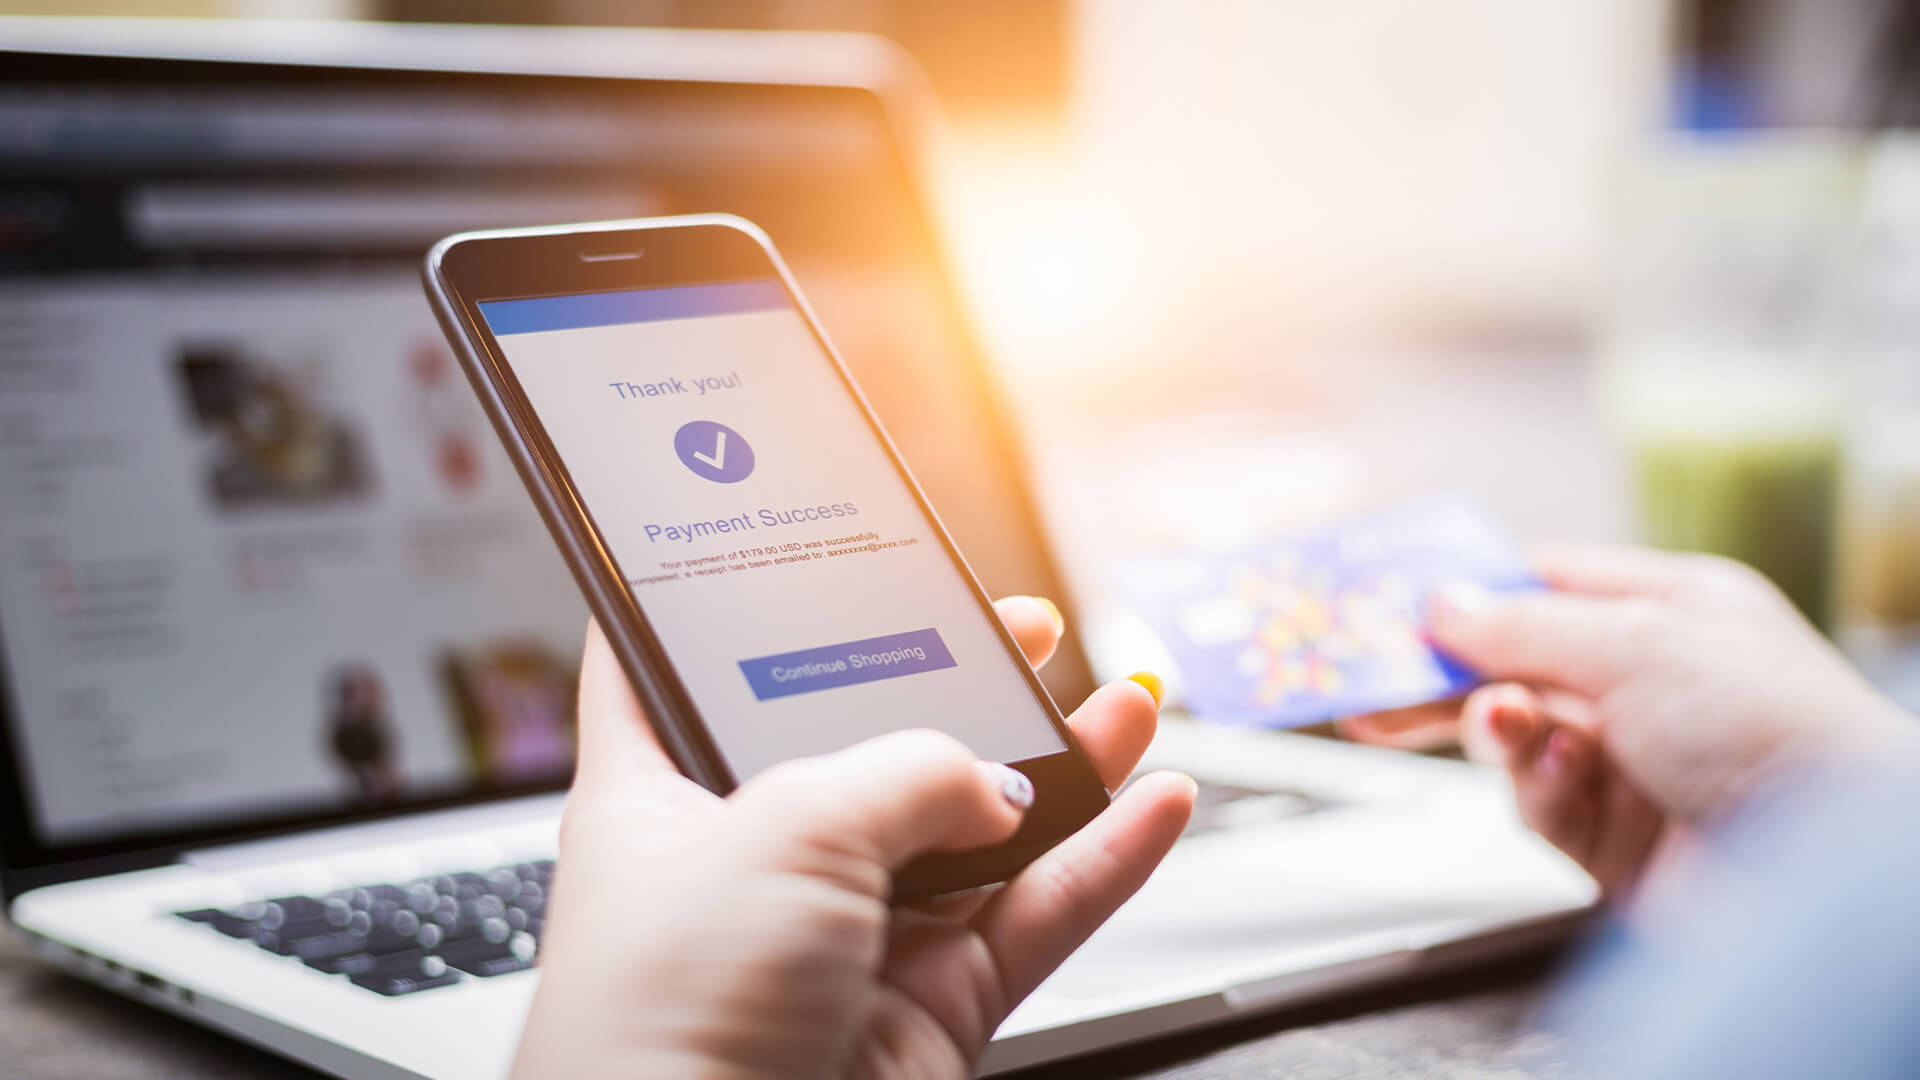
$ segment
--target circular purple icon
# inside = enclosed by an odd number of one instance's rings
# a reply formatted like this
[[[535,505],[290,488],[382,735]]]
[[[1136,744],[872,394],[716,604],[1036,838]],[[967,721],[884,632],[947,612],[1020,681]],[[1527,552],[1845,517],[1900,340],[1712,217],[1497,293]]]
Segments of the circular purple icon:
[[[697,476],[716,483],[737,483],[747,478],[753,472],[755,457],[750,445],[736,432],[720,423],[696,419],[678,428],[674,438],[675,451],[682,462]]]

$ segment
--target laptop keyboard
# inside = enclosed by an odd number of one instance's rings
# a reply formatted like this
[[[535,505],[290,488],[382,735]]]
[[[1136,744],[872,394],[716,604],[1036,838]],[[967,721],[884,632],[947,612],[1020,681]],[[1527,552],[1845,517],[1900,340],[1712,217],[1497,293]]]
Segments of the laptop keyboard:
[[[294,958],[319,972],[347,977],[354,985],[391,997],[454,984],[467,977],[486,978],[525,970],[535,965],[555,863],[544,859],[481,871],[442,874],[397,884],[373,884],[337,890],[318,896],[294,895],[248,903],[229,909],[209,908],[177,912],[178,916],[273,953]],[[1187,836],[1223,831],[1315,813],[1338,804],[1303,792],[1202,781]]]
[[[533,967],[543,927],[555,863],[546,859],[480,871],[438,875],[400,884],[371,884],[314,896],[294,895],[244,904],[231,909],[202,909],[178,912],[178,916],[273,953],[296,958],[317,971],[344,976],[357,986],[391,997],[454,984],[466,977],[488,978]]]

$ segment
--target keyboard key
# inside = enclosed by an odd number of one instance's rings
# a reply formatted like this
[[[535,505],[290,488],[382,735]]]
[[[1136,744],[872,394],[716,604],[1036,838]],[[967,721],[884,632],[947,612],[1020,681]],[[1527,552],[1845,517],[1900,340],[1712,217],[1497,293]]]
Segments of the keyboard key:
[[[353,953],[366,951],[367,934],[341,930],[291,940],[285,953],[307,961],[324,959]]]
[[[449,970],[440,976],[432,978],[401,976],[371,975],[351,976],[350,981],[356,985],[390,997],[455,984],[463,977],[456,971]]]
[[[315,919],[283,924],[278,930],[268,929],[265,923],[256,924],[253,939],[262,949],[282,955],[293,954],[293,943],[320,935],[332,933],[336,930],[323,919]]]
[[[377,957],[372,965],[361,973],[433,978],[445,973],[447,966],[444,960],[434,949],[417,948]]]
[[[444,925],[449,925],[459,920],[464,902],[452,895],[441,894],[431,912],[423,913],[425,917]]]
[[[495,870],[486,875],[488,888],[491,894],[503,902],[510,902],[521,887],[521,876],[515,868],[504,867]]]
[[[473,976],[487,978],[528,970],[534,966],[532,961],[520,959],[510,956],[478,958],[451,965],[459,970]]]
[[[310,967],[336,974],[368,970],[383,957],[420,949],[418,921],[404,932],[391,926],[378,928],[368,935],[358,935],[350,945],[336,941],[314,949],[313,955],[301,957]]]
[[[367,909],[377,901],[392,905],[404,903],[408,894],[407,889],[394,884],[374,884],[347,890],[349,903],[357,909]]]
[[[436,930],[441,941],[455,941],[469,939],[479,936],[481,931],[481,921],[464,914],[449,924],[436,921],[428,925]]]
[[[405,974],[417,974],[421,962],[433,954],[433,950],[420,947],[409,940],[406,948],[382,952],[358,951],[327,958],[307,961],[308,966],[333,974],[359,975],[398,971]]]
[[[356,910],[365,910],[355,908],[348,900],[339,898],[329,898],[323,906],[322,922],[336,929],[342,929],[349,925]]]
[[[385,957],[370,970],[350,974],[354,984],[388,996],[394,996],[451,984],[461,978],[442,957],[427,950],[418,950],[417,953]]]
[[[441,956],[449,966],[479,977],[490,977],[529,969],[533,966],[537,947],[529,935],[518,934],[505,941],[498,942],[476,939],[450,946],[442,950]]]
[[[372,971],[377,960],[377,955],[355,949],[354,951],[303,958],[303,963],[317,971],[329,974],[354,974]]]
[[[443,897],[451,897],[457,901],[474,899],[487,891],[487,880],[481,875],[468,872],[439,875],[429,880],[434,891]]]
[[[305,896],[288,896],[268,900],[257,921],[266,930],[277,930],[284,924],[319,919],[325,914],[324,902]]]
[[[218,931],[231,937],[240,938],[251,938],[257,923],[266,910],[266,905],[263,901],[241,905],[235,908],[221,911],[209,920],[208,924]]]

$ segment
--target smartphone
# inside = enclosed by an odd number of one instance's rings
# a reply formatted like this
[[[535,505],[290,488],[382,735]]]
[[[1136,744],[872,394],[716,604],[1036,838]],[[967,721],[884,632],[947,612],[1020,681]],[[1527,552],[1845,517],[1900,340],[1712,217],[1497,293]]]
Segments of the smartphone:
[[[1037,797],[1017,835],[995,848],[919,859],[896,876],[896,897],[907,900],[1000,882],[1103,810],[1110,795],[857,388],[764,232],[737,216],[704,215],[459,234],[437,243],[426,257],[424,285],[445,331],[676,767],[721,795],[782,760],[832,751],[895,729],[930,727],[956,736],[983,758],[1007,763],[1031,779]]]

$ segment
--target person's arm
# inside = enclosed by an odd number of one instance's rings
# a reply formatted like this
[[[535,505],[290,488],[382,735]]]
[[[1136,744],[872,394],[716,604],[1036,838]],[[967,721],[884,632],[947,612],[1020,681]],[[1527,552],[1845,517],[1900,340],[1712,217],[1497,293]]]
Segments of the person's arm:
[[[1669,1080],[1688,1078],[1902,1080],[1920,1075],[1920,1026],[1912,1022],[1920,987],[1920,846],[1909,839],[1909,825],[1920,813],[1920,771],[1890,761],[1869,774],[1850,768],[1842,776],[1813,771],[1746,797],[1738,811],[1713,826],[1676,902],[1636,905],[1631,919],[1617,919],[1590,944],[1545,1013],[1544,1024],[1560,1033],[1572,1076]]]
[[[579,768],[565,814],[551,917],[541,956],[542,978],[515,1063],[515,1077],[967,1076],[1001,1019],[1141,885],[1184,828],[1195,792],[1191,780],[1166,773],[1140,778],[1102,815],[1000,888],[909,910],[888,907],[891,874],[916,854],[992,843],[1012,834],[1031,795],[949,737],[926,731],[896,733],[834,754],[782,764],[721,800],[673,772],[598,629],[590,630],[582,671]],[[1129,681],[1102,687],[1069,720],[1110,789],[1128,777],[1154,733],[1158,701],[1144,685]],[[1049,604],[1013,597],[998,609],[1034,663],[1051,654],[1061,628]]]

